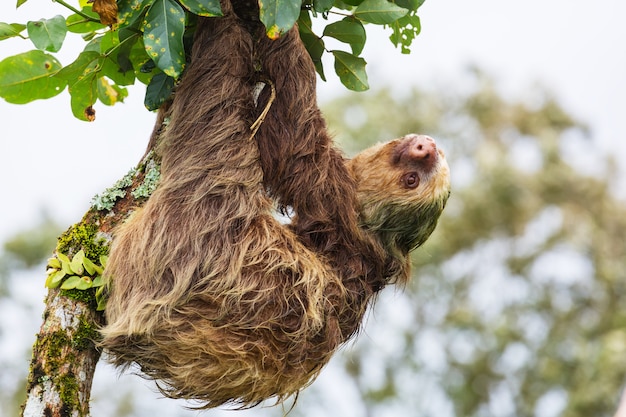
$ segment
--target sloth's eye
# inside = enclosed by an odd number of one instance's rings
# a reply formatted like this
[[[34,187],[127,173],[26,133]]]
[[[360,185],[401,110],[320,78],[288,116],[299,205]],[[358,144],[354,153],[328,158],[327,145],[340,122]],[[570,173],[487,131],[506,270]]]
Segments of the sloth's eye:
[[[403,178],[403,182],[406,187],[409,188],[414,188],[418,186],[419,184],[419,178],[417,174],[418,173],[412,172],[411,173],[405,174]]]

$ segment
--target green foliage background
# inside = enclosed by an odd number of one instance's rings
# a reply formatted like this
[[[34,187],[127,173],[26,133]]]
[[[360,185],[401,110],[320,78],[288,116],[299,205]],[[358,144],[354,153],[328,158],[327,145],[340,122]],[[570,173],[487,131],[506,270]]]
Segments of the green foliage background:
[[[198,17],[219,18],[222,14],[219,0],[108,0],[118,8],[117,22],[109,26],[102,25],[99,15],[92,10],[92,3],[85,0],[74,0],[79,4],[70,4],[63,0],[55,0],[64,10],[73,13],[21,23],[0,22],[0,40],[19,37],[30,40],[36,49],[0,60],[0,97],[11,103],[27,103],[34,100],[52,98],[67,89],[71,97],[71,111],[79,120],[92,121],[96,118],[94,106],[98,101],[108,106],[123,101],[128,94],[127,87],[138,81],[147,85],[144,104],[148,110],[156,110],[168,98],[187,65]],[[363,91],[369,88],[365,61],[360,55],[366,43],[366,24],[387,26],[391,32],[390,41],[404,53],[409,53],[411,44],[422,28],[417,12],[424,0],[260,0],[260,19],[265,26],[268,37],[275,39],[298,23],[300,33],[322,79],[326,79],[321,56],[328,52],[334,57],[335,71],[343,84],[350,90]],[[70,64],[63,64],[53,55],[60,50],[68,34],[81,36],[85,42],[84,50]],[[326,48],[324,39],[333,38],[349,47],[349,51]],[[312,18],[319,18],[325,25],[321,35],[316,34],[313,28]],[[18,6],[26,2],[20,0]]]
[[[324,107],[328,123],[347,153],[353,153],[375,142],[411,132],[430,133],[447,153],[453,177],[453,194],[432,238],[413,255],[413,280],[405,291],[386,289],[369,317],[365,330],[354,343],[347,345],[315,384],[303,391],[290,416],[338,415],[342,406],[347,416],[453,416],[464,417],[535,416],[600,417],[613,415],[626,375],[626,315],[623,308],[626,278],[626,203],[615,198],[615,161],[597,152],[590,129],[567,114],[555,100],[540,89],[532,92],[533,101],[506,101],[497,93],[488,77],[476,71],[472,90],[464,94],[441,90],[430,92],[414,89],[399,96],[387,90],[373,92],[367,101],[357,94],[343,96]],[[167,403],[129,389],[120,389],[120,383],[96,381],[92,415],[138,416],[164,408]],[[32,252],[27,246],[16,242],[38,242],[39,227],[5,246],[2,306],[8,302],[16,269],[33,264],[34,257],[43,257],[38,249],[25,258],[15,254]],[[15,371],[9,385],[3,378],[0,404],[12,404],[11,397],[21,398]],[[286,410],[281,407],[237,412],[243,416],[282,416]],[[26,365],[0,357],[2,369],[26,371]],[[180,402],[175,402],[169,415],[191,415]],[[5,262],[17,258],[29,259],[21,266]]]

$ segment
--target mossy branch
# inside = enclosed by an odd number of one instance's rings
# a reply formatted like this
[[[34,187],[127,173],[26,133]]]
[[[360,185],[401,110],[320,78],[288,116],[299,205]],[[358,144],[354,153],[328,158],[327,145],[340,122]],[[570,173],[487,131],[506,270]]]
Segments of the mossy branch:
[[[43,316],[43,322],[34,345],[27,387],[27,399],[22,410],[22,416],[35,417],[88,416],[91,385],[96,366],[101,353],[96,347],[99,335],[97,330],[105,321],[103,312],[98,310],[98,305],[102,306],[102,301],[97,299],[97,292],[103,288],[100,284],[85,287],[66,285],[64,290],[63,282],[80,277],[84,280],[101,271],[101,259],[108,254],[112,228],[127,217],[130,212],[143,204],[155,188],[158,181],[159,160],[151,151],[132,172],[105,192],[107,205],[94,204],[79,223],[72,226],[58,238],[56,256],[50,260],[51,270],[47,282],[50,287]],[[66,269],[64,276],[52,284],[51,275],[62,271]],[[97,271],[86,271],[94,267]]]

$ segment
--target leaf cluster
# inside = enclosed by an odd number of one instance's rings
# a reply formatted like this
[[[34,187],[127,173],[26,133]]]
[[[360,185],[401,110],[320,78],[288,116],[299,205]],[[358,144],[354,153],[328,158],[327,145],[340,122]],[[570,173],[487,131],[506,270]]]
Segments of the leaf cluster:
[[[61,0],[55,2],[71,11],[68,17],[59,15],[25,23],[0,23],[0,40],[15,38],[29,39],[36,49],[5,58],[0,63],[0,96],[10,103],[23,104],[34,100],[52,98],[67,89],[71,97],[71,111],[79,120],[92,121],[96,118],[94,106],[98,101],[108,106],[124,101],[128,94],[127,87],[137,81],[147,85],[144,103],[149,110],[156,110],[169,98],[188,61],[198,16],[218,18],[222,13],[219,0],[98,0],[91,2],[81,0],[78,8]],[[366,24],[389,26],[392,32],[390,39],[395,46],[400,46],[403,53],[408,53],[411,43],[420,30],[420,22],[416,12],[425,0],[266,0],[259,2],[259,17],[266,29],[267,36],[274,39],[289,31],[297,22],[301,37],[315,64],[316,69],[322,79],[327,80],[321,60],[324,53],[330,53],[334,58],[335,71],[344,85],[351,90],[360,91],[369,89],[364,59],[360,56],[366,43]],[[72,63],[63,65],[54,54],[60,51],[68,33],[81,36],[87,44]],[[332,38],[349,46],[350,51],[327,49],[324,39]],[[313,31],[312,18],[321,18],[326,24],[320,36]],[[28,0],[18,0],[18,7]],[[338,15],[342,20],[331,19]]]
[[[96,289],[97,310],[104,310],[106,304],[104,294],[104,283],[102,275],[107,259],[107,255],[101,255],[98,264],[88,258],[83,250],[79,250],[70,260],[67,255],[58,252],[56,256],[48,259],[48,267],[47,272],[48,276],[45,283],[46,287],[51,289],[59,287],[63,290],[83,290]]]

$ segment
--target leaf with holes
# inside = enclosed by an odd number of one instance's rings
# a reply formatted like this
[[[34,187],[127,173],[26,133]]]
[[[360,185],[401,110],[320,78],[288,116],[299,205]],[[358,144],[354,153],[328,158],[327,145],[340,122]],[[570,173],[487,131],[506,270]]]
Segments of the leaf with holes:
[[[276,39],[291,29],[299,17],[302,3],[302,0],[259,0],[260,10],[260,19],[265,26],[267,36],[271,39]]]
[[[347,17],[340,21],[332,23],[326,26],[323,33],[324,36],[328,36],[350,45],[352,50],[353,54],[358,56],[362,51],[366,41],[366,33],[362,23],[358,20],[350,17]]]
[[[221,16],[223,15],[221,10],[220,1],[218,0],[180,0],[180,3],[187,9],[193,13],[200,16],[210,17]]]
[[[401,52],[404,54],[410,54],[410,47],[413,41],[419,34],[421,30],[420,17],[412,13],[399,19],[389,25],[393,31],[389,38],[396,48],[399,44],[401,47]]]
[[[29,21],[27,24],[27,32],[32,42],[38,49],[53,52],[58,52],[63,44],[67,31],[65,19],[63,16],[58,15],[50,19],[42,19],[38,21]]]
[[[409,12],[408,9],[402,8],[386,0],[364,0],[356,9],[354,12],[354,16],[359,19],[370,23],[382,25],[391,23],[404,16]]]
[[[366,71],[365,70],[366,62],[363,58],[357,57],[352,54],[342,51],[334,50],[331,51],[335,58],[335,70],[341,81],[348,89],[355,91],[365,91],[369,88]]]
[[[178,78],[183,70],[185,62],[185,56],[183,42],[183,36],[185,28],[185,13],[183,9],[179,4],[172,0],[156,0],[147,12],[144,23],[144,45],[147,53],[161,70],[166,74],[174,78]]]
[[[38,50],[35,50],[9,57],[0,62],[0,96],[10,103],[17,104],[24,104],[39,99],[47,99],[56,96],[66,87],[67,81],[58,79],[52,76],[59,71],[62,67],[58,60],[50,55]]]

